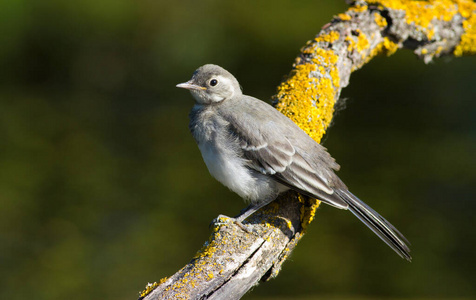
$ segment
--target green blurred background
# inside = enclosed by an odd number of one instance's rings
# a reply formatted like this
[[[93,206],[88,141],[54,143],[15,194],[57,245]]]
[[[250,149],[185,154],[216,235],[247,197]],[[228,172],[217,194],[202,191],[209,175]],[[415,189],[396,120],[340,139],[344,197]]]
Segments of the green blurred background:
[[[94,0],[76,1],[51,0],[0,0],[0,299],[135,299],[146,284],[172,274],[188,262],[209,235],[208,223],[219,214],[236,215],[246,204],[210,177],[188,128],[188,112],[194,102],[188,93],[174,86],[189,79],[194,70],[203,63],[219,63],[237,76],[246,93],[268,101],[302,47],[336,14],[346,10],[345,1],[210,1]],[[338,113],[324,143],[343,168],[339,173],[350,189],[399,228],[412,243],[413,263],[403,261],[348,212],[322,207],[304,239],[287,262],[278,278],[257,287],[244,299],[410,299],[472,299],[476,298],[474,202],[476,175],[476,57],[440,59],[426,66],[407,50],[390,57],[377,58],[351,77],[351,85],[342,92],[347,108]]]

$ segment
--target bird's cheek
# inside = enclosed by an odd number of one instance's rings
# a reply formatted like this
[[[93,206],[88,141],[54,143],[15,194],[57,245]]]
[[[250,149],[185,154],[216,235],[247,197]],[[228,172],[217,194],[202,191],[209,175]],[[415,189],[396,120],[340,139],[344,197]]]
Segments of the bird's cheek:
[[[213,102],[220,102],[224,100],[226,98],[222,95],[217,93],[210,95],[210,100]]]
[[[208,101],[206,101],[206,96],[202,91],[190,90],[191,93],[193,97],[196,101],[196,102],[200,104],[204,104]]]

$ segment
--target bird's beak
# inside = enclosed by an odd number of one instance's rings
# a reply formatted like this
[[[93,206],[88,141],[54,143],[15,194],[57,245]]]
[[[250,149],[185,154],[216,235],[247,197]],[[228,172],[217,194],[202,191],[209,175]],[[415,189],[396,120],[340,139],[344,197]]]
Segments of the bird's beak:
[[[192,90],[206,90],[206,88],[204,87],[202,87],[192,83],[193,82],[189,81],[188,82],[177,84],[176,87],[181,88]]]

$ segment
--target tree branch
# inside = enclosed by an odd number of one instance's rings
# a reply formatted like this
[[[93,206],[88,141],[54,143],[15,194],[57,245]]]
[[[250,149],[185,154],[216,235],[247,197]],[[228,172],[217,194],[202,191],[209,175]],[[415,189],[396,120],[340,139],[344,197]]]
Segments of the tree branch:
[[[319,142],[331,122],[335,105],[342,89],[348,85],[351,72],[360,68],[374,57],[382,53],[390,55],[402,48],[410,49],[427,63],[433,59],[445,55],[461,56],[476,54],[476,3],[468,0],[408,1],[402,0],[354,1],[346,12],[338,15],[328,24],[324,26],[320,33],[303,47],[288,77],[278,88],[274,101],[276,108],[295,122],[314,139]],[[245,223],[247,232],[225,217],[220,217],[215,223],[211,237],[187,265],[169,278],[162,279],[159,283],[149,284],[140,297],[148,300],[157,299],[238,299],[260,281],[266,281],[278,275],[281,266],[302,236],[311,221],[320,202],[316,200],[305,198],[293,192],[282,194],[278,199],[250,217]]]

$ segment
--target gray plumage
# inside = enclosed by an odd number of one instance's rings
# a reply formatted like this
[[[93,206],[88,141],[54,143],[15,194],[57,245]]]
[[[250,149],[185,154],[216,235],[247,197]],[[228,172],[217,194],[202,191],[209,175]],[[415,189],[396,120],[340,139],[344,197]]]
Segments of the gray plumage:
[[[190,129],[200,149],[205,162],[212,176],[252,204],[252,208],[237,220],[241,221],[261,207],[271,202],[282,192],[292,189],[340,209],[348,209],[403,258],[411,261],[410,251],[402,234],[392,225],[349,191],[345,184],[338,178],[334,171],[338,170],[339,166],[323,147],[312,139],[293,122],[270,105],[253,97],[243,95],[238,82],[233,75],[219,66],[209,64],[201,67],[195,71],[190,81],[177,85],[177,87],[189,89],[196,102],[190,114]]]

